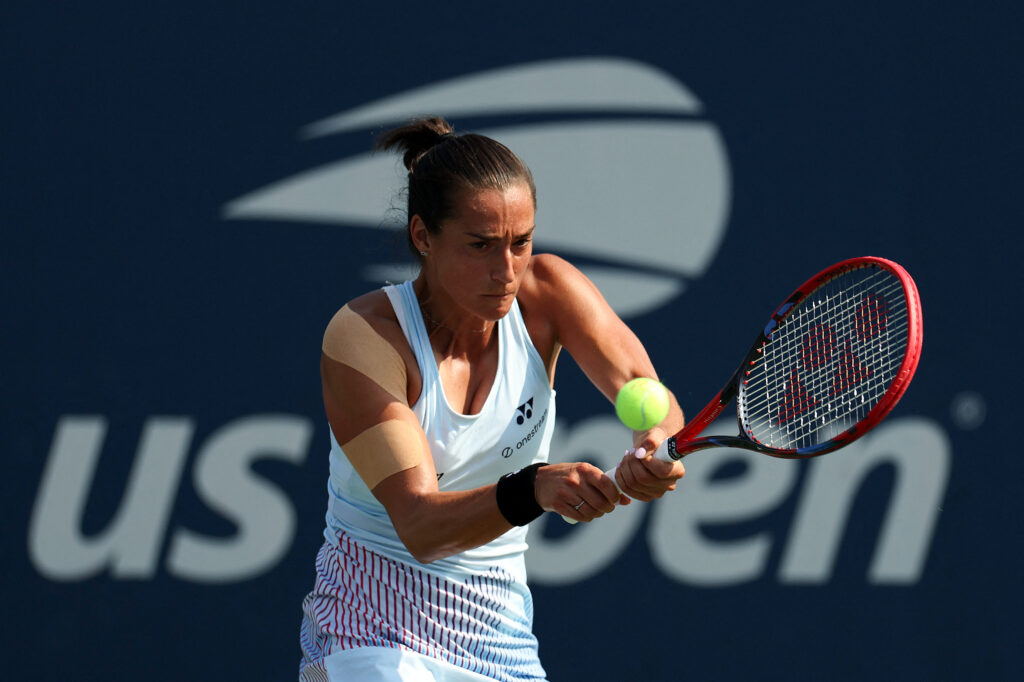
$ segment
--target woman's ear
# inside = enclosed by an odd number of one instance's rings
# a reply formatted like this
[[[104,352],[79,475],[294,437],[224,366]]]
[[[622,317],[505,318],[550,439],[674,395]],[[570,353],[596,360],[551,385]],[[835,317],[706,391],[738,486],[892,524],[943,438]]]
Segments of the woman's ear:
[[[410,238],[414,246],[420,254],[424,256],[429,254],[430,248],[430,233],[425,223],[417,213],[412,218],[410,222],[409,229]]]

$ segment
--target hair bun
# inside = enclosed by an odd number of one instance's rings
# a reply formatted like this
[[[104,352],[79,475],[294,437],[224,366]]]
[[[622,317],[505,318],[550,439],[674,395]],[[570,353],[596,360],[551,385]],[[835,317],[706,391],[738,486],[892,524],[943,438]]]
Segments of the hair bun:
[[[407,170],[411,171],[418,160],[432,148],[436,146],[449,137],[455,137],[454,130],[451,124],[442,117],[428,117],[414,120],[406,124],[385,133],[378,138],[375,149],[380,150],[397,150],[403,152],[403,163]]]

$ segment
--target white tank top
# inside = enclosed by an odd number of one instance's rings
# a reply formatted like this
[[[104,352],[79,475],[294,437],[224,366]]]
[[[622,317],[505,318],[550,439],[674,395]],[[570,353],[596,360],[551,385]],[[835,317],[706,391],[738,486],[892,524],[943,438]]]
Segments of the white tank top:
[[[412,408],[424,429],[435,465],[440,490],[467,490],[496,482],[499,477],[535,462],[547,461],[555,417],[555,393],[550,387],[546,367],[530,338],[516,301],[507,315],[498,322],[498,369],[490,392],[478,415],[465,415],[452,408],[447,401],[412,282],[384,287],[417,361],[422,379],[422,393]],[[329,500],[326,535],[329,540],[336,539],[340,530],[369,548],[400,561],[417,563],[400,541],[385,510],[355,472],[331,432]],[[500,565],[525,582],[523,555],[526,549],[526,527],[519,527],[480,547],[429,564],[431,570],[455,575],[478,574]]]

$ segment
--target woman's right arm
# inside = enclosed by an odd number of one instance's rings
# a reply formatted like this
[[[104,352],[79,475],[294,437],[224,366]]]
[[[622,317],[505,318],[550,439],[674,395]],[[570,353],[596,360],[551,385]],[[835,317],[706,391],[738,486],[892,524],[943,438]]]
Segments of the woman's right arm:
[[[495,483],[466,491],[439,491],[435,469],[426,438],[412,410],[385,390],[371,378],[325,355],[321,363],[325,407],[332,430],[355,469],[387,511],[398,536],[415,559],[426,563],[486,544],[513,528],[498,508]],[[584,463],[547,465],[538,478],[537,501],[543,508],[588,521],[614,510],[616,501],[625,502],[611,481],[593,466]],[[584,498],[591,504],[583,513],[572,511],[569,507]]]
[[[440,491],[427,439],[409,403],[418,396],[420,380],[413,357],[395,321],[372,316],[372,305],[368,319],[350,309],[343,309],[328,326],[321,363],[324,408],[333,433],[353,467],[387,511],[400,540],[417,560],[425,563],[488,543],[513,528],[497,507],[496,483],[465,491]],[[535,500],[542,508],[587,521],[614,510],[616,501],[623,502],[613,482],[588,463],[546,465],[538,474]],[[583,499],[590,505],[579,512],[571,508]]]

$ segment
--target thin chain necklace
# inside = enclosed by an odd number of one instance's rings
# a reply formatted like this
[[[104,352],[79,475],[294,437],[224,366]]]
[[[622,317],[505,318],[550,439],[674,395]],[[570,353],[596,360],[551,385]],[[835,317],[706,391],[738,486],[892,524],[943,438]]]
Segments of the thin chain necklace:
[[[421,312],[426,320],[436,327],[441,327],[453,332],[468,331],[474,333],[481,334],[487,331],[491,328],[486,325],[483,329],[457,330],[436,320],[429,314],[421,302],[419,305]]]

